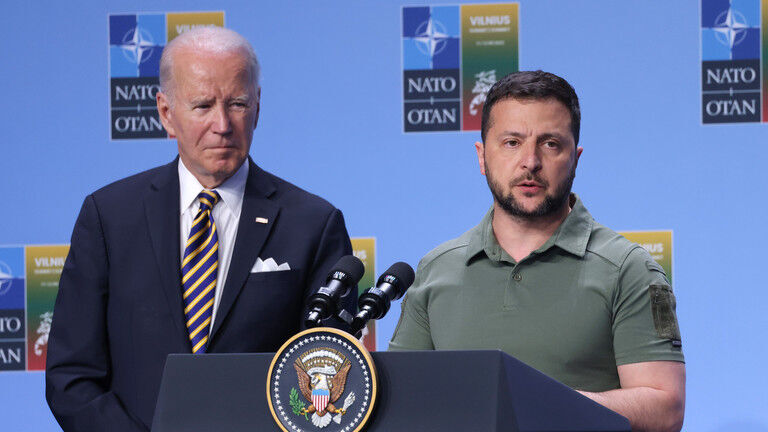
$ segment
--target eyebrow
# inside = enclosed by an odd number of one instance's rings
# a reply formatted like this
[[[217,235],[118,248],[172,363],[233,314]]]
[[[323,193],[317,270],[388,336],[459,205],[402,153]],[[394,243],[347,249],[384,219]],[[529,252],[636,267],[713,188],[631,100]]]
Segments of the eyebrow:
[[[561,141],[567,140],[565,136],[561,134],[552,132],[547,132],[536,136],[536,142],[541,141],[549,139],[555,139]],[[502,137],[506,137],[525,138],[528,136],[520,132],[514,131],[504,131],[497,136]]]
[[[215,98],[204,96],[200,96],[202,97],[198,97],[190,99],[189,102],[190,105],[195,105],[203,103],[209,103]]]
[[[504,131],[500,133],[499,136],[510,136],[515,137],[522,138],[526,137],[526,135],[522,133],[514,131]]]
[[[194,98],[189,100],[189,105],[192,106],[205,103],[212,103],[216,99],[215,97],[201,96],[200,97]],[[228,101],[250,102],[250,98],[248,94],[244,94],[228,99]]]
[[[567,140],[567,137],[561,134],[557,133],[545,133],[538,136],[537,137],[537,141],[542,141],[550,139],[554,139],[559,141],[563,141]]]

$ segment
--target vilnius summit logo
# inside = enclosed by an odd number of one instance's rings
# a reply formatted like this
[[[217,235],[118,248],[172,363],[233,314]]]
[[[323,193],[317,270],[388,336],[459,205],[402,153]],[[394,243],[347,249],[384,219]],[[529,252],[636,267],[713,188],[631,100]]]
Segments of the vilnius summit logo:
[[[160,90],[159,81],[159,62],[164,46],[182,32],[198,26],[224,26],[224,12],[192,12],[183,13],[114,14],[109,16],[109,47],[111,139],[132,139],[167,138],[167,134],[160,121],[155,102],[156,93]]]
[[[768,122],[768,32],[765,24],[768,20],[768,0],[702,0],[701,8],[702,86],[702,123],[714,123]],[[763,24],[761,32],[761,8]]]
[[[479,130],[483,103],[487,92],[497,79],[518,70],[518,3],[502,4],[478,4],[455,6],[426,6],[402,7],[403,89],[403,119],[405,132]]]

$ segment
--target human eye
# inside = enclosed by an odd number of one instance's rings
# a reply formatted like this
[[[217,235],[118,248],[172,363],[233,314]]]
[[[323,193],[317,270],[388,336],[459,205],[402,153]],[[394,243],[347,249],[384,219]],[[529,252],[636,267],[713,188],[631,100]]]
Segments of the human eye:
[[[505,141],[503,143],[505,147],[515,147],[519,145],[519,140],[514,138],[510,138],[512,139],[503,140]]]
[[[560,143],[555,140],[547,140],[543,142],[543,146],[546,148],[553,149],[559,149],[560,147]]]
[[[239,100],[234,100],[230,102],[230,106],[232,109],[239,110],[243,110],[248,109],[249,105],[247,101]]]

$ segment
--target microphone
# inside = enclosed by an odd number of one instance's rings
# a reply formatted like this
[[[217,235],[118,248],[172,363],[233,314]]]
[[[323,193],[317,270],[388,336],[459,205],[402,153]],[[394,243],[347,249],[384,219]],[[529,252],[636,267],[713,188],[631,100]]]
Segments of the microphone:
[[[329,274],[326,281],[326,286],[321,288],[313,295],[309,298],[310,307],[310,311],[305,321],[306,327],[317,327],[321,325],[321,321],[330,317],[335,314],[338,308],[338,303],[340,298],[348,294],[352,286],[356,285],[362,277],[365,271],[364,265],[361,260],[352,255],[348,255],[342,257],[335,265]]]
[[[376,286],[370,288],[364,293],[360,297],[358,302],[360,310],[352,322],[352,334],[357,334],[366,324],[371,319],[380,319],[387,313],[391,305],[391,301],[400,299],[413,282],[415,277],[414,271],[409,264],[402,262],[397,262],[381,275],[377,282]]]

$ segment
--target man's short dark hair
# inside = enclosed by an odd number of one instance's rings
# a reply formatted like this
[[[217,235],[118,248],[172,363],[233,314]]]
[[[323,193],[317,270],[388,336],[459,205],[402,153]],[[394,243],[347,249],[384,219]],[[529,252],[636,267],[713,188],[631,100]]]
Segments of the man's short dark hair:
[[[564,79],[551,73],[539,70],[535,71],[522,71],[509,74],[494,84],[488,92],[483,108],[481,127],[481,136],[484,144],[488,130],[491,126],[490,121],[490,113],[492,108],[497,102],[507,99],[539,100],[553,98],[559,101],[569,110],[571,117],[571,131],[576,144],[578,144],[580,127],[580,111],[578,97],[572,86]]]

